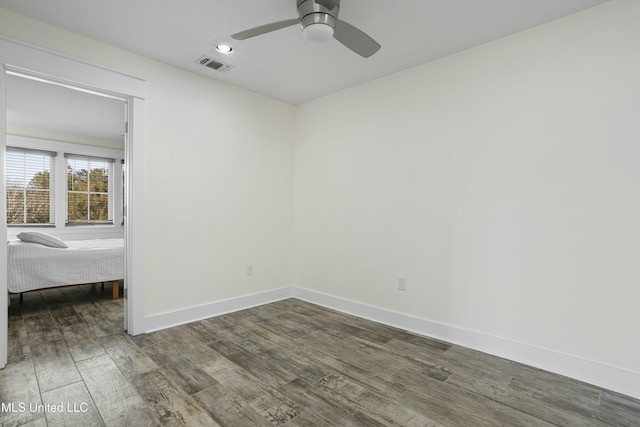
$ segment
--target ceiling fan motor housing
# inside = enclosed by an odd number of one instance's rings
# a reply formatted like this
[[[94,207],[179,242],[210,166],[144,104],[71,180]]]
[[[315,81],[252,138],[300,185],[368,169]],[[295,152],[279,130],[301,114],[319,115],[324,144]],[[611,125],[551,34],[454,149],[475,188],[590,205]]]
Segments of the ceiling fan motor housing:
[[[301,26],[303,37],[308,40],[315,42],[323,42],[333,38],[351,50],[364,58],[368,58],[380,49],[380,45],[367,34],[358,28],[344,21],[338,19],[338,14],[340,7],[340,0],[295,0],[298,13],[298,19],[290,19],[274,22],[249,29],[230,35],[234,40],[243,40],[261,35],[297,24]]]
[[[339,2],[335,2],[334,7],[330,9],[323,5],[318,3],[314,0],[297,0],[297,7],[301,26],[303,30],[310,25],[317,24],[322,24],[330,26],[334,31],[337,23],[339,8]]]

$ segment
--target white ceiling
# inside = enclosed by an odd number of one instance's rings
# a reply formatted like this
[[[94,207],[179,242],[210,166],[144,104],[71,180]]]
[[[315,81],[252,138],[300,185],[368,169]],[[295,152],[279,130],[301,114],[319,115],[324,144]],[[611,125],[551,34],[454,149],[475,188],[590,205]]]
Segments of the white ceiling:
[[[299,27],[295,26],[243,41],[235,41],[230,38],[231,34],[259,25],[297,17],[296,0],[59,0],[0,0],[1,7],[103,42],[290,103],[297,104],[476,46],[556,19],[605,2],[607,0],[341,0],[340,18],[363,30],[382,45],[381,50],[366,60],[352,52],[335,40],[319,44],[303,40]],[[224,74],[196,63],[203,54],[234,67]],[[215,45],[223,42],[233,45],[234,53],[226,56],[215,52]]]
[[[16,76],[8,74],[6,99],[7,111],[7,122],[10,128],[25,128],[50,131],[103,139],[124,141],[124,101],[79,91],[65,87]]]

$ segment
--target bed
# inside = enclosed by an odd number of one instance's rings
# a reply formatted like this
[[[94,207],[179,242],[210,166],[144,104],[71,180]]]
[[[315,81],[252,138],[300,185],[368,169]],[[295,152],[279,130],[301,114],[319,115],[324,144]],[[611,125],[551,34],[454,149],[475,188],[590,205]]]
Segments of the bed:
[[[63,242],[53,237],[63,246],[57,247],[39,242],[19,240],[11,241],[7,244],[7,266],[8,290],[12,293],[22,293],[30,291],[63,286],[105,282],[112,282],[112,298],[119,298],[119,280],[124,278],[124,239],[101,239]]]

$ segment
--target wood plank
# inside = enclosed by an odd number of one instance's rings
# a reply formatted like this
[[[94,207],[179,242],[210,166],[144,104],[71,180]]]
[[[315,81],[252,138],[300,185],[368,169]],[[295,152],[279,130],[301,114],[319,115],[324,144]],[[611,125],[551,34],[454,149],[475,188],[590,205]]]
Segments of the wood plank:
[[[210,347],[234,363],[252,374],[266,385],[276,388],[280,385],[292,380],[295,376],[278,366],[263,358],[256,354],[238,346],[230,342],[221,340],[209,345]]]
[[[222,426],[247,426],[270,427],[273,425],[264,417],[257,413],[251,408],[246,407],[238,397],[233,393],[229,393],[224,387],[216,386],[212,386],[193,395],[193,398],[207,411],[211,418]]]
[[[601,403],[594,415],[599,419],[613,425],[618,424],[622,426],[630,426],[638,425],[638,420],[640,420],[640,400],[636,399],[617,393],[606,390],[601,391]]]
[[[505,361],[504,365],[500,366],[496,366],[492,363],[485,363],[481,357],[481,353],[470,351],[465,355],[452,352],[453,348],[444,352],[422,347],[405,341],[394,339],[384,345],[385,349],[420,363],[437,367],[450,372],[467,376],[474,379],[505,390],[513,378],[507,367],[511,362]],[[473,358],[478,355],[478,360]]]
[[[325,370],[337,373],[343,376],[351,378],[357,382],[365,385],[371,389],[394,399],[403,394],[407,389],[403,385],[389,381],[374,372],[359,360],[346,361],[342,356],[342,352],[334,353],[333,348],[328,348],[323,346],[317,347],[295,343],[295,345],[290,347],[285,347],[286,351],[297,354],[307,359],[312,363]]]
[[[65,342],[61,339],[36,342],[31,347],[33,360],[40,390],[42,392],[50,390],[82,380]]]
[[[44,419],[44,413],[30,411],[29,405],[33,404],[37,405],[42,403],[36,375],[32,359],[8,364],[0,372],[0,401],[11,406],[9,410],[0,411],[0,425],[5,426],[16,426],[31,422],[40,419]],[[24,408],[19,407],[23,404]]]
[[[284,396],[269,387],[264,387],[251,375],[240,369],[230,369],[215,376],[219,383],[214,386],[197,393],[194,396],[212,415],[221,425],[283,425],[298,415],[302,409]]]
[[[241,311],[240,313],[244,315],[251,316],[254,320],[262,320],[270,317],[280,315],[283,311],[278,306],[277,304],[265,304]],[[257,319],[252,316],[258,316]]]
[[[249,340],[254,342],[255,346],[251,347],[253,351],[262,351],[269,350],[278,351],[287,357],[303,361],[305,365],[312,367],[311,373],[302,374],[301,378],[309,382],[315,382],[315,376],[325,373],[320,378],[331,372],[338,372],[356,380],[360,383],[366,384],[371,389],[396,398],[406,391],[406,388],[398,384],[394,384],[368,372],[357,364],[353,365],[341,360],[340,352],[334,354],[332,348],[307,346],[288,337],[277,334],[263,327],[245,316],[232,316],[236,329],[244,331],[240,334],[244,337],[243,345]],[[226,337],[231,340],[232,336]]]
[[[373,374],[384,378],[388,378],[399,369],[403,367],[408,367],[421,366],[423,363],[403,357],[403,356],[367,342],[362,342],[356,338],[350,337],[342,339],[336,338],[330,335],[315,332],[297,340],[300,343],[321,350],[335,358],[342,360],[352,365],[359,366]]]
[[[204,363],[217,357],[213,350],[204,343],[193,336],[190,332],[192,329],[185,325],[159,331],[158,330],[158,335],[166,341],[171,343],[172,347],[178,350],[182,355],[195,364]]]
[[[31,342],[39,342],[49,340],[57,340],[61,339],[60,333],[49,311],[48,311],[29,316],[24,316],[24,324],[28,337]]]
[[[124,328],[123,318],[116,315],[104,309],[100,309],[94,304],[88,304],[81,307],[75,307],[76,310],[93,334],[97,337],[123,333]]]
[[[286,317],[299,324],[315,323],[326,333],[337,336],[341,336],[342,335],[330,332],[333,331],[359,338],[365,341],[373,343],[382,344],[388,342],[391,338],[369,330],[354,325],[354,320],[349,318],[349,323],[342,322],[329,317],[325,317],[322,322],[315,322],[313,318],[307,319],[303,316],[295,314],[287,314],[280,317]]]
[[[265,419],[273,425],[281,425],[286,423],[297,416],[303,410],[291,401],[270,387],[264,385],[254,376],[221,356],[220,360],[214,362],[210,361],[203,367],[216,381],[216,385],[196,394],[196,398],[200,400],[207,409],[223,424],[228,421],[222,422],[223,416],[218,413],[221,408],[215,408],[216,404],[235,409],[233,413],[255,420],[254,412],[262,417],[261,425]]]
[[[335,427],[335,424],[328,420],[321,417],[315,413],[308,410],[304,410],[303,412],[294,418],[285,425],[288,427],[307,427],[311,426],[316,427]],[[426,427],[431,427],[429,426],[423,426]]]
[[[307,316],[296,313],[288,313],[279,317],[286,318],[295,323],[309,326],[309,332],[313,332],[317,331],[340,338],[345,338],[349,336],[356,337],[369,342],[381,344],[386,343],[390,338],[360,327],[355,326],[354,322],[348,323],[344,323],[328,317],[319,318],[312,316]]]
[[[124,316],[124,306],[123,301],[110,299],[102,299],[95,302],[95,307],[103,312],[111,318],[117,321],[123,320]]]
[[[50,306],[50,312],[54,320],[59,327],[75,325],[84,323],[82,319],[74,309],[72,306],[64,304],[58,304],[60,305]]]
[[[405,341],[419,346],[423,348],[428,348],[433,351],[440,351],[444,352],[452,347],[452,344],[429,337],[420,335],[382,324],[374,322],[369,320],[356,317],[353,321],[354,324],[364,329],[370,330],[376,333],[393,339]]]
[[[130,338],[138,347],[142,348],[148,346],[170,346],[170,344],[160,336],[159,332],[153,332],[149,333],[145,333],[134,336],[130,336]]]
[[[77,362],[77,366],[99,412],[106,423],[116,420],[125,416],[132,411],[140,410],[146,406],[146,403],[131,384],[123,375],[117,366],[108,355],[101,355],[93,358],[82,360]]]
[[[445,366],[450,367],[455,372],[463,371],[467,374],[475,372],[482,372],[481,379],[488,381],[496,386],[506,388],[512,380],[513,376],[513,368],[517,369],[521,368],[516,363],[479,351],[459,346],[453,346],[442,355],[441,363]]]
[[[99,355],[105,354],[104,348],[99,344],[94,335],[90,332],[85,324],[76,325],[61,327],[60,330],[63,338],[67,345],[70,354],[74,361],[79,361],[95,357]]]
[[[220,324],[227,325],[224,329],[218,331],[220,334],[219,339],[225,339],[231,341],[237,340],[238,341],[247,342],[255,340],[262,346],[267,341],[271,347],[283,347],[290,348],[290,346],[297,346],[296,341],[286,335],[275,332],[265,327],[261,323],[257,323],[248,317],[237,313],[232,313],[219,318]]]
[[[504,405],[452,385],[435,380],[418,372],[407,369],[403,369],[394,374],[393,378],[411,388],[398,401],[415,411],[446,425],[468,425],[492,427],[497,425],[540,426],[551,426],[552,424]]]
[[[385,425],[366,414],[351,406],[346,406],[330,394],[321,389],[314,387],[299,379],[296,379],[278,387],[278,391],[301,407],[327,422],[329,425],[340,426],[366,426],[370,427],[379,426]]]
[[[35,420],[27,423],[25,424],[20,424],[20,427],[47,427],[47,424],[46,419],[43,415],[42,417]]]
[[[533,368],[520,369],[513,374],[513,379],[509,385],[509,389],[524,389],[536,394],[548,396],[552,399],[563,402],[568,406],[574,408],[586,408],[592,406],[599,405],[601,399],[600,390],[593,386],[572,379]]]
[[[514,374],[513,380],[509,385],[509,391],[520,396],[526,396],[530,399],[535,399],[537,405],[553,408],[559,411],[568,412],[573,419],[591,419],[592,425],[607,425],[610,419],[608,411],[601,406],[600,390],[592,386],[571,379],[532,368],[528,368]],[[616,411],[615,417],[620,422],[624,419],[623,412]]]
[[[116,419],[110,421],[105,425],[108,427],[133,427],[142,426],[149,427],[154,426],[161,427],[164,425],[155,418],[157,418],[149,407],[147,407],[131,409],[122,416]]]
[[[318,363],[310,360],[297,352],[285,351],[277,347],[271,347],[261,346],[254,350],[257,355],[281,368],[293,377],[298,377],[311,384],[317,381],[327,375],[329,371]]]
[[[343,338],[348,335],[344,332],[340,331],[341,327],[333,328],[324,321],[332,321],[325,317],[320,319],[313,316],[305,315],[293,311],[285,310],[280,314],[269,317],[275,321],[280,320],[287,322],[290,325],[304,325],[308,333],[316,331],[322,332],[339,337]],[[292,335],[292,339],[298,337]],[[229,318],[226,315],[225,318]]]
[[[24,322],[18,308],[17,312],[9,316],[8,321],[8,336],[7,363],[15,363],[26,360],[31,359],[31,351],[29,343],[29,339]]]
[[[439,424],[425,416],[405,407],[393,400],[371,390],[367,387],[357,383],[347,377],[332,373],[323,378],[314,385],[333,395],[347,407],[354,407],[363,412],[368,414],[383,423],[394,426],[421,425],[430,425],[434,426]]]
[[[190,395],[215,384],[215,381],[204,371],[195,365],[185,357],[173,348],[150,346],[142,349],[145,354],[159,366],[164,375],[179,386],[185,393]]]
[[[302,408],[279,393],[275,392],[268,392],[270,393],[265,393],[248,403],[249,406],[256,412],[264,417],[270,424],[277,426],[285,425],[286,424],[297,416],[302,412]]]
[[[492,424],[481,419],[476,419],[482,412],[478,414],[474,414],[467,410],[458,407],[453,404],[448,404],[432,397],[418,393],[412,390],[408,390],[399,401],[403,405],[440,423],[449,427],[465,427],[469,426],[480,427],[493,427],[500,424]]]
[[[517,390],[512,388],[504,389],[492,385],[480,380],[466,376],[457,374],[453,374],[446,383],[477,394],[530,415],[555,425],[560,425],[567,426],[576,425],[587,427],[594,426],[603,427],[608,424],[591,417],[580,414],[555,404],[553,400],[546,399],[544,395]]]
[[[292,312],[311,317],[325,317],[326,311],[329,310],[324,307],[294,298],[289,298],[274,302],[268,305],[270,306],[279,312]]]
[[[200,367],[205,371],[215,380],[215,384],[211,387],[207,388],[209,394],[214,390],[220,389],[224,390],[235,399],[242,402],[248,402],[253,400],[266,392],[264,391],[272,389],[259,382],[260,380],[248,372],[223,357],[218,361],[210,362]]]
[[[242,318],[246,317],[238,314],[240,313],[233,313],[234,317],[233,318],[229,317],[231,315],[220,316],[203,320],[198,323],[205,329],[211,331],[211,335],[208,340],[209,344],[208,345],[221,339],[225,339],[239,341],[246,339],[246,331],[242,328],[238,327],[236,323],[233,319],[238,318]]]
[[[312,331],[308,324],[302,323],[292,315],[286,314],[282,314],[277,316],[273,316],[262,319],[260,323],[264,327],[282,335],[295,339],[302,337],[312,332]]]
[[[310,383],[314,382],[328,374],[329,371],[294,351],[300,345],[289,337],[276,334],[269,330],[257,325],[246,317],[229,315],[224,318],[233,322],[233,332],[223,331],[224,339],[235,342],[241,347],[256,354],[280,367],[294,376],[299,377]],[[236,339],[236,335],[243,338]]]
[[[369,331],[379,336],[385,337],[386,341],[393,339],[399,339],[436,350],[445,351],[451,347],[451,344],[428,337],[422,336],[389,326],[362,318],[333,310],[292,298],[280,301],[272,304],[282,307],[281,309],[291,311],[304,315],[308,318],[312,319],[318,317],[324,319],[329,318],[334,322],[338,322]],[[353,335],[365,339],[366,337],[359,335]],[[376,342],[375,338],[372,342]]]
[[[66,303],[67,299],[63,292],[62,293],[61,288],[50,288],[46,289],[41,289],[39,292],[43,300],[49,307],[55,304],[62,303]]]
[[[183,326],[187,329],[189,334],[198,340],[202,343],[206,345],[216,341],[216,337],[217,329],[213,326],[204,321],[199,321],[197,322],[193,322]]]
[[[214,427],[219,425],[198,403],[185,393],[175,384],[168,379],[158,371],[154,371],[132,377],[132,382],[139,391],[145,400],[153,409],[152,414],[155,418],[155,421],[163,425],[174,426],[210,426]]]
[[[55,411],[45,410],[46,421],[49,427],[64,426],[102,426],[104,423],[90,395],[83,382],[75,383],[42,393],[42,403],[56,409]],[[62,407],[62,411],[58,410]]]
[[[128,378],[135,374],[141,374],[159,369],[157,364],[150,358],[132,341],[128,335],[113,335],[99,338],[99,341],[104,349],[115,363],[126,378]]]

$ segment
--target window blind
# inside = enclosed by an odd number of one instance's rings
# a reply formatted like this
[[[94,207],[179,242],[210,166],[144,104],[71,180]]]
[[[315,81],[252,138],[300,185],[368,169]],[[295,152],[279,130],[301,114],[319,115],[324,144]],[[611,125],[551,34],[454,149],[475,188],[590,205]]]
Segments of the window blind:
[[[68,225],[81,224],[113,224],[113,169],[114,159],[93,157],[65,154],[67,170],[67,216],[66,221]]]
[[[7,147],[6,154],[6,185],[7,225],[50,225],[55,224],[55,159],[56,153],[45,151]]]

